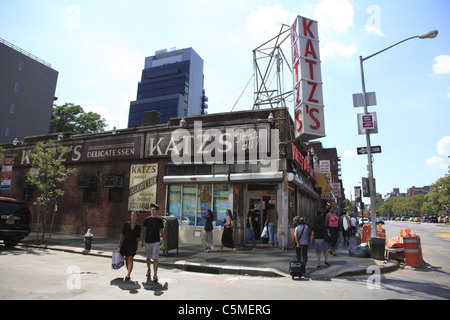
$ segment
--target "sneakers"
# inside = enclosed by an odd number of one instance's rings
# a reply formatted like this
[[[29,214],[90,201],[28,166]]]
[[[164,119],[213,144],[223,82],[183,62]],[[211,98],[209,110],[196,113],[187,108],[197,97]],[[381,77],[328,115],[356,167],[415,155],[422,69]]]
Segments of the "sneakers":
[[[146,275],[147,279],[150,279],[151,277],[151,271],[152,270],[148,269]],[[155,274],[153,277],[153,282],[158,282],[158,276]]]

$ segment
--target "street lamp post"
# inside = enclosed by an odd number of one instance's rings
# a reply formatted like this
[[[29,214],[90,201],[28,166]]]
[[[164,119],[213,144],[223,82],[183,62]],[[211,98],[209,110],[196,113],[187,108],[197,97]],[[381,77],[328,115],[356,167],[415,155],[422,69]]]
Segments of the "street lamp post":
[[[367,171],[368,169],[369,188],[371,204],[371,223],[372,227],[371,235],[372,239],[377,237],[376,218],[376,202],[375,183],[373,173],[371,144],[370,135],[370,130],[366,130],[367,155],[368,163]],[[362,81],[362,97],[364,109],[364,113],[368,115],[368,108],[366,98],[366,92],[364,74],[363,66],[363,62],[385,51],[406,41],[417,38],[422,39],[428,39],[435,38],[438,33],[437,29],[432,31],[429,31],[422,34],[405,39],[395,44],[388,47],[369,56],[364,58],[360,56],[361,79]]]

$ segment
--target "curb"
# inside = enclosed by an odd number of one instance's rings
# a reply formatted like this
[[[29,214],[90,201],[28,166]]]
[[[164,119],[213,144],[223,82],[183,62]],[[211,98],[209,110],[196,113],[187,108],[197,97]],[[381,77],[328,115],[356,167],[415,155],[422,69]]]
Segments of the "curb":
[[[178,261],[176,262],[160,262],[158,266],[162,267],[173,268],[190,272],[194,272],[216,274],[232,274],[268,277],[287,277],[288,275],[272,268],[250,268],[231,266],[205,265],[198,263],[191,263],[184,261]],[[47,250],[51,250],[70,253],[86,255],[108,258],[112,258],[112,253],[99,250],[85,250],[76,248],[60,246],[52,246],[50,247],[42,245],[24,244],[18,244],[18,246],[24,247],[37,248]],[[137,257],[133,258],[135,262],[146,263],[146,258]]]
[[[349,269],[335,276],[338,277],[342,277],[351,276],[362,275],[373,274],[372,270],[369,270],[370,266],[369,267],[363,268]],[[395,260],[383,260],[388,262],[387,263],[378,264],[380,263],[375,264],[380,268],[380,273],[384,273],[391,272],[397,270],[399,266],[399,262]]]
[[[290,277],[290,275],[288,274],[272,268],[250,268],[235,266],[208,265],[180,260],[182,261],[170,262],[160,262],[158,266],[169,268],[179,269],[183,271],[216,274],[222,274],[241,275],[267,277]],[[38,248],[46,250],[52,250],[70,253],[94,256],[102,257],[111,259],[112,255],[110,251],[92,250],[86,250],[78,248],[59,246],[56,245],[50,246],[20,243],[18,246],[25,247]],[[370,266],[361,268],[348,269],[334,276],[335,278],[371,274]],[[385,273],[397,270],[399,266],[399,262],[395,260],[383,260],[388,262],[386,263],[375,263],[375,265],[379,267],[381,273]],[[133,261],[137,262],[146,263],[146,258],[140,257],[135,257]]]

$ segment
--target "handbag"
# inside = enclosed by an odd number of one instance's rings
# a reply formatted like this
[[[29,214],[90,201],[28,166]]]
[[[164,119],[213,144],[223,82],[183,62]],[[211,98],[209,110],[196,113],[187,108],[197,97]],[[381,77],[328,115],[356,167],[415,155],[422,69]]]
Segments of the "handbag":
[[[118,270],[122,267],[124,266],[124,261],[123,256],[119,253],[121,252],[113,252],[112,257],[112,269],[114,270]]]
[[[331,241],[331,235],[329,230],[326,226],[324,229],[324,241],[328,243],[332,242]]]
[[[264,226],[264,227],[261,234],[261,238],[268,238],[268,230],[267,226]]]

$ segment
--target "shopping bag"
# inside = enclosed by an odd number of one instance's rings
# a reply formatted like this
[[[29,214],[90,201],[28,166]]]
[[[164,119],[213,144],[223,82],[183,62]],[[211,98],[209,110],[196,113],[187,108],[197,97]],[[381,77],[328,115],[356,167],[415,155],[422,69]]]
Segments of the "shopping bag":
[[[113,252],[112,257],[112,268],[113,270],[117,270],[124,266],[124,261],[123,256],[119,253],[121,252]]]
[[[261,234],[261,238],[268,238],[268,229],[266,225],[263,229],[262,233]]]

